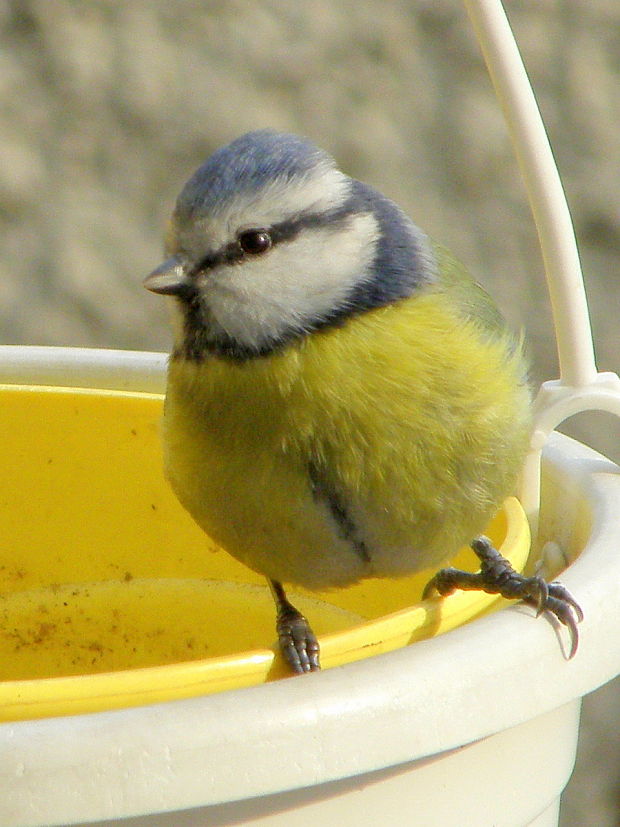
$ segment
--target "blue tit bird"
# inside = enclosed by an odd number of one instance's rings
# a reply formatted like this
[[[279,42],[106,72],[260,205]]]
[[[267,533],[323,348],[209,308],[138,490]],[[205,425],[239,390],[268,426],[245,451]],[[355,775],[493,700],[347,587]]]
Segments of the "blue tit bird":
[[[287,599],[284,582],[315,589],[346,586],[367,578],[394,578],[443,564],[468,542],[481,559],[481,571],[474,576],[446,568],[427,587],[445,594],[457,588],[478,588],[522,599],[554,614],[571,629],[574,649],[579,608],[563,587],[516,574],[480,533],[506,496],[513,492],[530,438],[530,398],[522,349],[488,295],[446,251],[433,243],[393,202],[371,187],[342,173],[328,154],[301,137],[264,130],[247,133],[216,151],[187,181],[176,202],[166,242],[166,260],[144,280],[148,290],[173,298],[174,344],[169,363],[163,430],[166,475],[181,503],[199,525],[230,554],[268,579],[276,603],[278,636],[284,656],[296,673],[319,669],[319,645],[306,618]]]

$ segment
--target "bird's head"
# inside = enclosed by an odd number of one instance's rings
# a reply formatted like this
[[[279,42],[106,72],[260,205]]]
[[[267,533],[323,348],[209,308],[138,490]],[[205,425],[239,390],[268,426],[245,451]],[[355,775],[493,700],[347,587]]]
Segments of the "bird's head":
[[[167,260],[147,277],[144,284],[152,292],[175,297],[180,316],[175,351],[195,360],[214,352],[238,358],[264,354],[290,340],[361,311],[404,297],[434,276],[433,261],[425,237],[390,200],[339,171],[329,155],[302,138],[265,130],[248,133],[216,151],[192,176],[181,191],[172,216],[166,249]]]

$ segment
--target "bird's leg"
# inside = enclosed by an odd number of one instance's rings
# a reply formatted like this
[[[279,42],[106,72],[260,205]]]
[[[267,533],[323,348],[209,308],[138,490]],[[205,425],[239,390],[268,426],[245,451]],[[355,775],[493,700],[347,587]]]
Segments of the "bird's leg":
[[[276,605],[277,613],[276,626],[280,648],[285,659],[295,673],[301,674],[305,672],[316,671],[320,670],[319,657],[319,644],[306,618],[288,601],[282,583],[269,579],[270,588]]]
[[[423,599],[427,598],[434,589],[442,596],[450,594],[457,589],[468,590],[480,590],[492,594],[498,594],[509,599],[520,599],[537,609],[537,616],[544,612],[548,612],[554,616],[569,629],[571,637],[570,659],[576,654],[578,643],[578,632],[577,623],[583,619],[583,612],[568,590],[560,583],[556,581],[548,583],[540,576],[528,577],[516,572],[509,563],[493,546],[488,538],[480,536],[471,543],[471,547],[479,559],[481,564],[479,573],[471,573],[452,568],[441,569],[427,584],[423,593]]]

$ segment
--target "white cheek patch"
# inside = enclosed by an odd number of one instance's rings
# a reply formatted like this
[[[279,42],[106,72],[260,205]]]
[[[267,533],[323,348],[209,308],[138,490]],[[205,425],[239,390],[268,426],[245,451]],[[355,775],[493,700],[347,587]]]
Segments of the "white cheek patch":
[[[291,241],[280,243],[263,256],[248,258],[238,264],[213,270],[206,276],[203,286],[207,304],[220,328],[238,342],[249,347],[258,347],[292,330],[308,330],[345,305],[353,287],[368,277],[379,233],[376,219],[371,213],[352,216],[336,228],[324,227],[302,229]]]

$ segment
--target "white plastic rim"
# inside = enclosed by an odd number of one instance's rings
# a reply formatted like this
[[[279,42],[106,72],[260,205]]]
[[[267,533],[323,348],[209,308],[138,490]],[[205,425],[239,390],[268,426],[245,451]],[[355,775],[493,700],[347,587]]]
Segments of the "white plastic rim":
[[[0,383],[31,385],[42,385],[82,387],[156,393],[165,393],[167,354],[161,353],[108,349],[38,346],[0,345]]]
[[[8,825],[61,824],[212,805],[330,782],[431,756],[520,725],[571,703],[614,677],[620,669],[620,636],[609,633],[620,625],[620,531],[616,517],[620,509],[620,477],[617,465],[561,435],[553,435],[545,451],[544,488],[548,493],[540,529],[568,546],[578,534],[590,533],[585,548],[561,579],[577,597],[585,613],[578,654],[568,662],[562,652],[568,636],[522,606],[513,606],[447,634],[392,653],[322,673],[207,697],[110,712],[0,725],[0,823]],[[125,375],[119,388],[143,389],[143,382],[162,383],[165,360],[160,354],[129,354],[136,386]],[[20,374],[27,381],[49,382],[49,350],[22,348]],[[124,360],[116,351],[74,353],[77,372],[90,360],[111,383],[106,364],[117,365]],[[0,348],[0,382],[9,372],[6,348]],[[136,363],[143,360],[149,377],[139,377]],[[70,370],[58,384],[75,384]]]

